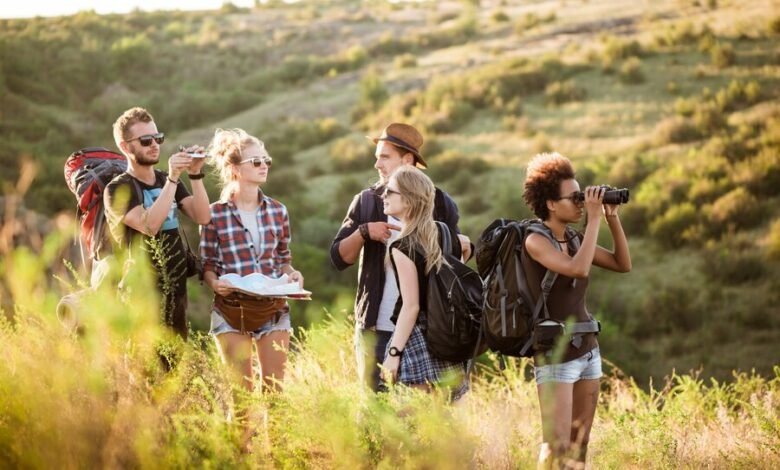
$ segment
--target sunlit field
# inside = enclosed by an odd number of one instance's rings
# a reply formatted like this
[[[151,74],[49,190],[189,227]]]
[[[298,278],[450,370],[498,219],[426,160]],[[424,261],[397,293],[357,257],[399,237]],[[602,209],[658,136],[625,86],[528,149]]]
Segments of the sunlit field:
[[[351,323],[339,312],[310,330],[297,329],[282,394],[233,394],[211,338],[197,333],[186,345],[161,327],[149,275],[140,261],[129,272],[126,288],[119,294],[109,280],[105,287],[82,298],[78,328],[69,331],[54,313],[58,289],[43,268],[61,240],[51,236],[39,257],[22,248],[1,261],[7,293],[14,302],[14,320],[0,323],[0,464],[6,468],[186,467],[319,468],[533,468],[541,435],[535,384],[530,380],[527,360],[508,360],[506,369],[500,372],[492,355],[476,370],[470,394],[463,401],[450,406],[442,393],[426,395],[398,387],[383,395],[375,395],[359,384],[353,359]],[[608,363],[590,448],[589,463],[595,468],[776,468],[780,463],[780,366],[770,379],[748,374],[737,374],[730,383],[706,382],[693,375],[675,375],[644,390]],[[233,396],[247,406],[257,427],[250,454],[239,452],[240,427]]]

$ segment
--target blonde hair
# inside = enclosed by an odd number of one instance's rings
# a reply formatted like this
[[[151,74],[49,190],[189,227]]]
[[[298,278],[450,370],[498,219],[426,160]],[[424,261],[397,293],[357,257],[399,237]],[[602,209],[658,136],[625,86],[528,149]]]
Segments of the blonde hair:
[[[117,119],[113,125],[113,135],[117,147],[121,148],[120,143],[124,141],[129,137],[128,132],[129,128],[135,124],[141,122],[147,123],[155,120],[150,113],[145,109],[140,107],[132,107],[121,114]]]
[[[237,175],[234,166],[239,165],[243,159],[243,150],[252,145],[258,145],[267,154],[264,143],[256,137],[250,135],[242,129],[217,129],[207,151],[221,182],[222,188],[219,201],[225,202],[229,200],[237,190],[238,186]]]
[[[435,187],[430,178],[420,170],[412,166],[404,165],[395,171],[390,180],[395,182],[401,197],[408,207],[408,212],[405,225],[400,235],[402,237],[408,237],[411,248],[419,248],[425,255],[425,274],[429,273],[432,268],[439,269],[443,263],[448,264],[443,256],[439,242],[439,230],[433,218],[435,195]]]

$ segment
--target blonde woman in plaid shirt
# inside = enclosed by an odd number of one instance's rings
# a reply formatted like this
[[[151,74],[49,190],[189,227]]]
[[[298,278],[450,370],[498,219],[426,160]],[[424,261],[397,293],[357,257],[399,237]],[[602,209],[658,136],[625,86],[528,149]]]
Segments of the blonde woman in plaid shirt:
[[[223,187],[220,200],[211,205],[211,222],[201,228],[200,251],[204,266],[204,280],[217,295],[228,296],[234,288],[228,281],[218,279],[222,274],[235,273],[244,276],[254,273],[259,273],[276,278],[286,273],[292,282],[297,282],[303,287],[304,278],[291,264],[289,219],[286,206],[262,193],[261,186],[266,182],[272,161],[262,141],[240,129],[224,130],[218,128],[209,148],[209,154],[218,170]],[[264,386],[279,391],[284,374],[291,327],[289,307],[286,303],[274,318],[256,330],[244,334],[227,323],[215,306],[211,314],[211,334],[215,336],[222,357],[240,379],[247,390],[252,391],[254,387],[252,364],[254,339]]]

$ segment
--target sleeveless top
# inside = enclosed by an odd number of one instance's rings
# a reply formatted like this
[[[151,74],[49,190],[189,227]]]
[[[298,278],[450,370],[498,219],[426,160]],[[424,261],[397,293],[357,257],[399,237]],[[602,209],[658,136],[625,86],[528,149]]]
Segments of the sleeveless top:
[[[427,297],[428,275],[425,270],[425,257],[415,247],[411,246],[409,238],[405,236],[392,243],[390,247],[390,253],[392,253],[392,249],[396,248],[408,257],[414,262],[417,272],[418,281],[420,313],[416,322],[425,328],[425,314],[427,303]],[[403,302],[398,273],[395,263],[391,255],[391,260],[396,281],[399,291],[399,296],[396,302],[391,321],[396,324]],[[461,257],[462,252],[459,240],[455,231],[449,228],[452,242],[452,255],[458,258]],[[440,248],[442,244],[442,239],[441,232],[439,232],[439,244]]]
[[[586,308],[585,295],[588,284],[588,278],[576,279],[559,274],[554,283],[547,300],[548,311],[551,319],[562,322],[585,322],[593,319]],[[531,257],[526,250],[522,250],[521,262],[527,277],[529,287],[534,298],[538,298],[541,293],[541,282],[547,270],[546,268]],[[582,343],[578,349],[570,341],[560,362],[567,362],[578,358],[586,354],[598,346],[595,333],[587,333],[582,335]],[[535,360],[537,366],[547,363],[553,363],[549,357],[538,355]],[[574,237],[582,237],[575,231],[567,226],[566,237],[569,241]],[[571,240],[568,244],[568,254],[573,257],[576,252]]]

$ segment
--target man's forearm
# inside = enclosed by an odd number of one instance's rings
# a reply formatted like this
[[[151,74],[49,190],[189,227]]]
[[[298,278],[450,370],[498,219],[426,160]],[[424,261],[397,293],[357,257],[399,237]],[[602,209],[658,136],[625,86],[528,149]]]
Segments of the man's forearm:
[[[349,236],[343,239],[339,242],[338,249],[339,254],[344,262],[351,265],[357,261],[360,252],[364,245],[364,240],[359,230],[356,230]]]
[[[195,180],[191,180],[193,196],[192,213],[192,219],[200,225],[205,225],[209,223],[210,219],[210,212],[208,196],[202,179]]]

